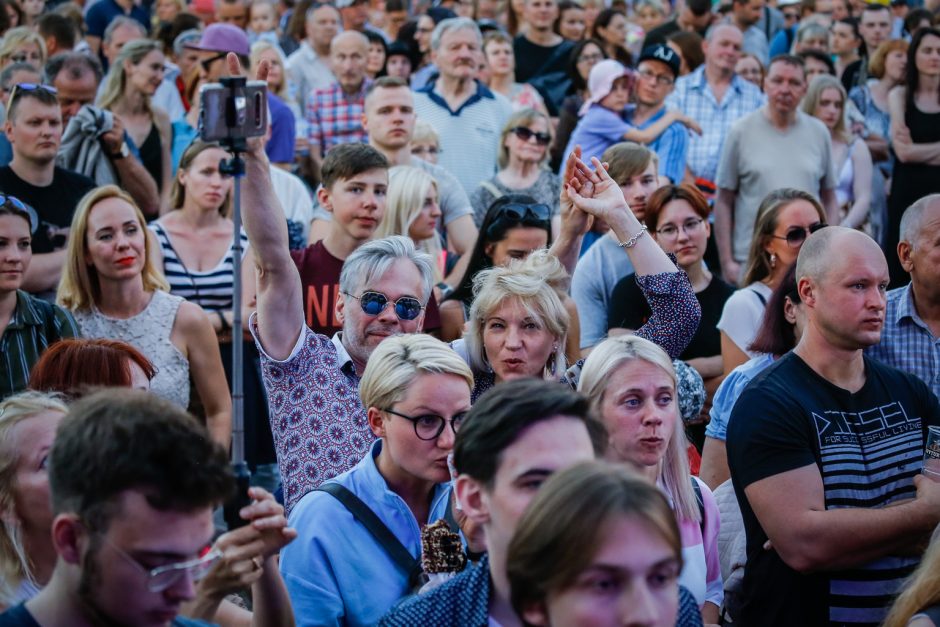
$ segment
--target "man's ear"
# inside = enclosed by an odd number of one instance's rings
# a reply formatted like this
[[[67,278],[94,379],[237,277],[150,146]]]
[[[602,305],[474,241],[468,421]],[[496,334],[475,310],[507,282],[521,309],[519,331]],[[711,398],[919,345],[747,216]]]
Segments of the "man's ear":
[[[911,273],[914,267],[914,262],[912,257],[913,247],[910,242],[909,242],[903,240],[898,243],[897,252],[901,265],[907,273]]]
[[[386,436],[386,417],[382,411],[375,407],[369,407],[367,411],[367,417],[370,428],[377,438],[381,438]]]
[[[367,115],[364,111],[361,116],[361,124],[364,131],[366,131],[367,135],[369,130],[368,127],[368,117]]]
[[[11,145],[14,144],[13,137],[12,123],[8,116],[4,124],[4,133],[7,139]]]
[[[65,562],[78,566],[82,560],[82,549],[83,539],[87,532],[83,524],[76,514],[68,513],[57,516],[53,521],[51,538],[56,551]]]
[[[487,501],[483,492],[483,486],[476,480],[464,474],[460,474],[454,482],[454,487],[457,499],[462,510],[471,521],[479,525],[485,524],[489,522],[490,518]]]
[[[334,313],[336,320],[340,322],[341,326],[344,322],[345,318],[345,296],[342,294],[338,294],[334,306]]]
[[[797,284],[797,290],[801,301],[809,307],[815,306],[816,300],[815,292],[818,289],[813,280],[808,277],[802,277]]]
[[[522,616],[521,616],[526,623],[538,627],[546,626],[549,624],[548,617],[544,602],[536,602],[523,609]]]

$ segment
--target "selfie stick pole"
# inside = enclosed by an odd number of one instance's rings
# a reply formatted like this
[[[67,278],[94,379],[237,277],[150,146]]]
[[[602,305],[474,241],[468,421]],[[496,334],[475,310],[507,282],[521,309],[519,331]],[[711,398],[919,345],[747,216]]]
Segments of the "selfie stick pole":
[[[239,515],[240,510],[251,503],[248,493],[250,474],[245,458],[244,433],[243,348],[243,324],[241,310],[242,288],[241,273],[243,249],[241,238],[242,223],[241,218],[241,179],[245,172],[245,164],[241,154],[247,151],[247,143],[244,137],[230,136],[219,143],[232,154],[231,159],[223,160],[220,165],[220,172],[233,177],[234,198],[232,219],[234,224],[233,263],[233,312],[232,337],[232,461],[237,489],[235,496],[224,508],[226,522],[230,530],[243,526],[247,523]],[[226,104],[226,120],[229,131],[238,126],[237,122],[236,99],[244,96],[246,77],[227,77],[220,80],[232,95]]]

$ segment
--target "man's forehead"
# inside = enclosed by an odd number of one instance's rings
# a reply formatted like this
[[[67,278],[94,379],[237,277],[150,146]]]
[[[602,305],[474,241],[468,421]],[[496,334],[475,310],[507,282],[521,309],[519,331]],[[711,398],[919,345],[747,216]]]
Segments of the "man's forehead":
[[[392,87],[388,88],[380,87],[376,88],[367,98],[367,104],[372,108],[377,108],[387,106],[413,106],[414,101],[412,93],[408,87],[403,86],[401,87]]]

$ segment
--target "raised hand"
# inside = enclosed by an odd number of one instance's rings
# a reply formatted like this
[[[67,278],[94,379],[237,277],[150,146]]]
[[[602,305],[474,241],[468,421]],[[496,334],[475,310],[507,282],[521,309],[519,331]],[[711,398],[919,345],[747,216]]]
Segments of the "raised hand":
[[[592,217],[577,208],[568,192],[568,183],[580,186],[580,177],[584,176],[579,170],[579,163],[582,167],[580,146],[576,146],[566,161],[562,177],[563,184],[560,193],[560,207],[561,229],[572,235],[577,236],[584,234],[590,229]]]
[[[267,159],[266,158],[264,137],[256,137],[247,139],[247,145],[248,149],[246,154],[250,157]],[[241,65],[238,57],[235,53],[229,52],[226,58],[230,76],[243,76],[247,74],[246,70]],[[266,82],[270,68],[270,63],[266,60],[261,60],[256,71],[255,79]]]
[[[629,209],[619,185],[612,179],[603,164],[596,158],[591,158],[593,169],[589,168],[579,159],[578,163],[576,180],[565,183],[567,193],[576,207],[596,218],[612,224]]]

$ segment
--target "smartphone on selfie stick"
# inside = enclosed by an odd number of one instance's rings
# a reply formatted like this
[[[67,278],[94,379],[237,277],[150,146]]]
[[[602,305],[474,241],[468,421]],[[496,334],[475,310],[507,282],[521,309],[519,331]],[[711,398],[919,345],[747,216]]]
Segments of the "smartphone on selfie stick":
[[[250,474],[245,458],[243,371],[243,322],[241,318],[241,268],[243,251],[241,241],[240,180],[244,174],[245,164],[241,154],[247,151],[247,139],[255,137],[262,137],[266,134],[268,122],[267,101],[267,84],[263,81],[249,81],[244,77],[226,77],[215,83],[204,84],[200,89],[199,133],[202,141],[217,142],[233,156],[220,162],[220,172],[234,177],[233,206],[234,239],[233,252],[232,396],[232,461],[237,487],[235,495],[224,507],[224,517],[230,530],[247,524],[239,515],[240,510],[251,503],[248,493]]]

